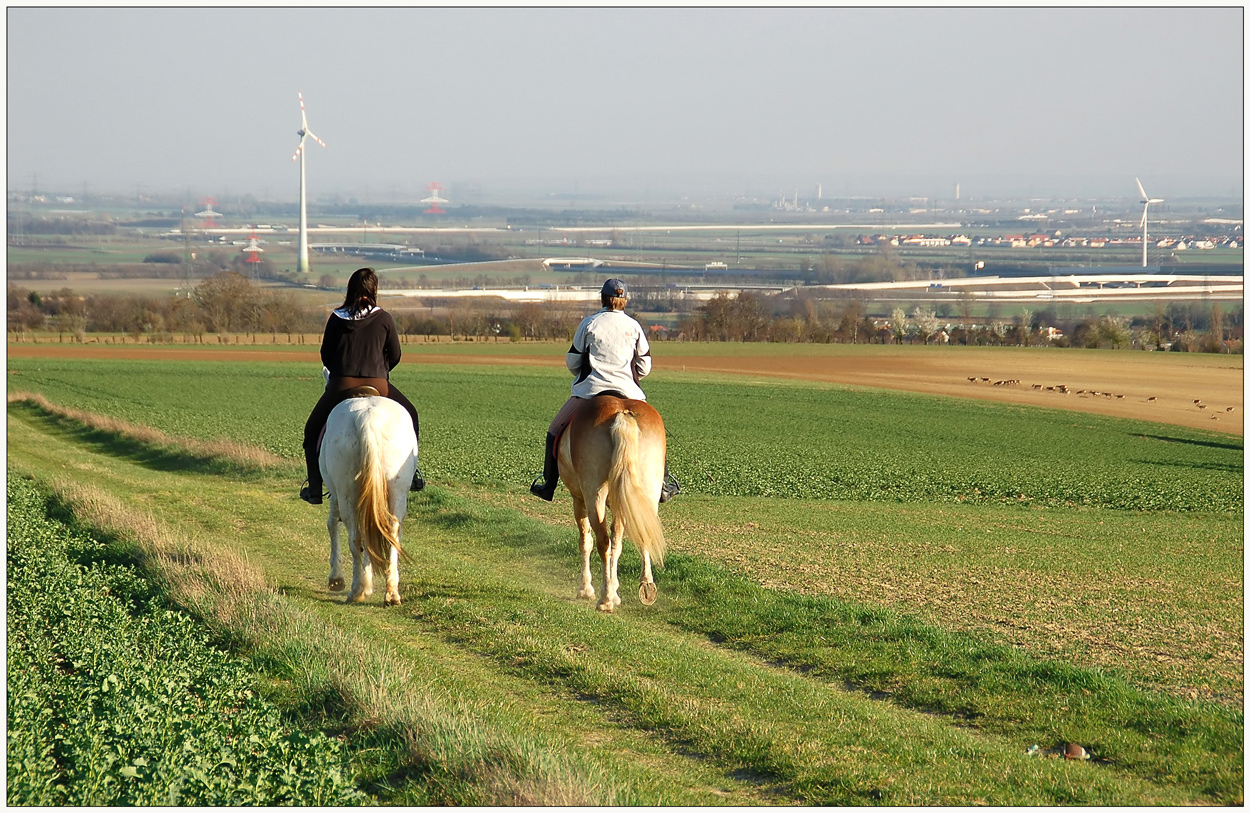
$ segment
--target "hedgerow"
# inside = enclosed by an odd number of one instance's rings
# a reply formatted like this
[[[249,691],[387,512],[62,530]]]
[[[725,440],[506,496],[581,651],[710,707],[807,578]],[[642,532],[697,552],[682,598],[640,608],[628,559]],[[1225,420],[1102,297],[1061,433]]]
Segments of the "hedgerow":
[[[277,707],[258,696],[245,663],[210,646],[205,632],[190,617],[168,608],[159,592],[106,544],[81,528],[50,518],[50,499],[35,484],[8,472],[7,613],[7,802],[12,805],[334,805],[358,803],[365,799],[352,785],[342,744],[320,732],[301,731],[284,721]]]

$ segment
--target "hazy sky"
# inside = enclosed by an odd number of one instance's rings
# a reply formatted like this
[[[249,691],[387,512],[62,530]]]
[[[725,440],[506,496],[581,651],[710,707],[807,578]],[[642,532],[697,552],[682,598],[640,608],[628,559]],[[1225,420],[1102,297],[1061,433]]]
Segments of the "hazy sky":
[[[613,189],[654,196],[673,191],[813,195],[906,195],[946,197],[1003,194],[1136,196],[1135,175],[1152,196],[1240,195],[1243,173],[1243,11],[1239,8],[719,8],[370,8],[10,8],[7,12],[7,188],[48,191],[168,190],[297,198],[298,90],[304,94],[310,127],[329,147],[312,146],[308,158],[310,197],[419,198],[431,180],[484,199],[523,186],[539,191],[594,193]]]

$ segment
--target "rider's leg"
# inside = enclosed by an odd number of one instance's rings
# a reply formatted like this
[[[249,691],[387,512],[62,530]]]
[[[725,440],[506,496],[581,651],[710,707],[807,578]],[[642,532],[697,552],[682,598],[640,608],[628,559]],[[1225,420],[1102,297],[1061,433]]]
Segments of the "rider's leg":
[[[544,460],[542,482],[535,480],[531,485],[531,493],[547,501],[552,501],[559,479],[555,445],[558,436],[549,432],[546,436],[544,448]]]
[[[552,420],[546,436],[542,482],[535,480],[531,485],[531,493],[547,501],[552,501],[559,480],[558,465],[556,456],[555,441],[568,425],[585,400],[574,396],[569,398]]]
[[[303,446],[306,465],[308,485],[301,490],[300,497],[311,504],[321,504],[323,487],[318,458],[318,439],[330,412],[339,401],[338,393],[327,390],[322,395],[310,414],[304,429]]]
[[[414,435],[419,439],[419,418],[415,406],[388,380],[387,385],[386,396],[403,406],[410,416],[413,425]],[[420,491],[426,486],[418,463],[418,465],[414,471],[413,479],[409,491]]]

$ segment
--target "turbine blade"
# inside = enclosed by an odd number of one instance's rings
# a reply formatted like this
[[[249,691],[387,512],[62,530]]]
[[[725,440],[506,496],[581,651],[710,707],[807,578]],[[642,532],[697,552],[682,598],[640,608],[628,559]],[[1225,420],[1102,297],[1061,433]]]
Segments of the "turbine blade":
[[[1135,178],[1135,180],[1143,201],[1148,200],[1148,196],[1147,196],[1141,183],[1139,179]]]
[[[305,138],[301,137],[300,142],[291,160],[294,161],[299,157],[303,149],[304,143],[304,139]]]
[[[305,135],[312,138],[324,148],[326,145],[320,138],[310,131],[306,130]]]
[[[306,118],[304,101],[302,97],[302,93],[297,91],[299,98],[301,114],[302,129],[307,130],[307,125]]]
[[[1143,214],[1139,225],[1145,228],[1147,223],[1147,219],[1148,207],[1149,203],[1147,203],[1143,210]]]

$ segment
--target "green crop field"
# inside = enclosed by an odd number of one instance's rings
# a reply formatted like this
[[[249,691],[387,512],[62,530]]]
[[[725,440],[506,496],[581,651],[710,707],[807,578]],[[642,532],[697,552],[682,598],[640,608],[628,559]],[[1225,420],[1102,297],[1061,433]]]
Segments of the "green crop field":
[[[414,498],[404,527],[403,606],[345,606],[327,591],[325,511],[298,502],[300,430],[322,383],[315,364],[9,359],[8,468],[49,488],[83,527],[97,527],[139,552],[140,570],[255,670],[256,687],[292,719],[311,720],[342,742],[351,782],[373,802],[414,804],[1239,804],[1243,797],[1243,446],[1238,436],[1066,412],[830,385],[656,371],[646,390],[670,429],[670,463],[686,491],[660,510],[671,553],[657,575],[659,602],[645,609],[625,587],[640,567],[629,546],[621,563],[623,607],[611,617],[574,598],[579,563],[568,496],[547,505],[528,496],[547,422],[567,396],[568,374],[553,366],[401,365],[394,379],[421,411],[421,457],[430,488]],[[1092,760],[1052,758],[1066,743],[1082,744]],[[238,459],[219,439],[272,454]]]

